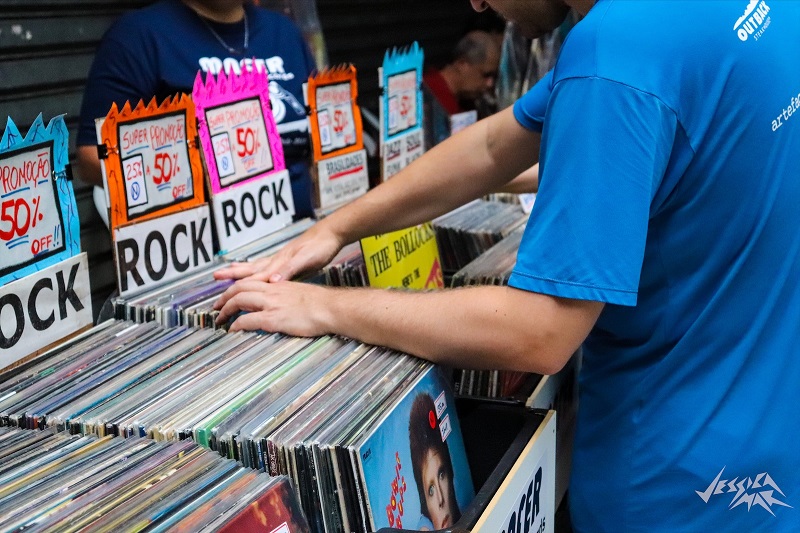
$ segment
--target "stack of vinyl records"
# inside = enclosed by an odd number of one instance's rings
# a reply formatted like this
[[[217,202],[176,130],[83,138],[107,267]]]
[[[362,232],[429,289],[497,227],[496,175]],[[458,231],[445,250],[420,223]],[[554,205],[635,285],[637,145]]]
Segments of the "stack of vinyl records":
[[[222,256],[223,260],[217,260],[200,270],[178,280],[136,293],[115,298],[113,302],[115,318],[140,322],[155,321],[167,327],[182,326],[216,328],[215,321],[218,312],[213,309],[213,304],[228,287],[234,283],[230,280],[216,281],[213,274],[216,270],[226,267],[228,261],[247,262],[270,256],[277,252],[293,239],[312,226],[314,222],[310,219],[303,219],[254,242]]]
[[[521,225],[527,220],[527,216],[518,205],[480,200],[476,200],[433,221],[443,269],[446,276],[450,276],[476,258]]]
[[[491,193],[491,194],[484,196],[483,199],[489,201],[500,202],[518,205],[520,204],[520,195],[515,193]]]
[[[524,232],[524,226],[519,226],[508,235],[453,275],[451,282],[452,287],[472,285],[496,285],[505,286],[516,263],[517,252]],[[461,395],[494,398],[514,397],[526,383],[530,382],[532,375],[526,372],[459,370],[454,371],[455,390]]]
[[[489,398],[512,398],[524,388],[530,388],[541,379],[540,375],[516,371],[494,370],[476,370],[454,369],[454,377],[455,389],[459,396]]]
[[[369,286],[369,282],[365,263],[359,241],[345,246],[323,270],[325,278],[325,284],[329,286],[346,287],[364,287]]]
[[[373,361],[364,360],[350,369],[334,384],[277,428],[250,437],[267,455],[270,474],[289,474],[297,485],[303,507],[313,528],[319,531],[374,531],[384,527],[437,530],[452,526],[475,495],[450,386],[435,367],[414,359],[400,359],[377,353]]]
[[[297,504],[295,490],[287,477],[270,477],[244,468],[189,441],[178,443],[159,443],[149,439],[124,439],[112,437],[80,436],[50,431],[27,431],[0,427],[0,531],[112,531],[116,530],[157,532],[170,531],[232,531],[255,530],[255,525],[264,531],[307,532],[309,527]]]
[[[451,280],[451,286],[455,287],[471,285],[495,285],[506,286],[516,262],[517,252],[524,233],[524,226],[519,226],[508,235],[454,274]]]
[[[153,322],[141,324],[110,320],[23,365],[0,376],[0,424],[30,429],[68,430],[72,434],[153,438],[157,442],[178,442],[190,439],[254,469],[292,476],[313,531],[371,531],[391,525],[452,524],[474,494],[451,387],[432,364],[390,350],[336,337],[304,338],[252,333],[230,334],[209,329],[166,328]],[[441,517],[427,507],[422,487],[430,476],[447,475],[452,489],[443,497],[449,506]]]

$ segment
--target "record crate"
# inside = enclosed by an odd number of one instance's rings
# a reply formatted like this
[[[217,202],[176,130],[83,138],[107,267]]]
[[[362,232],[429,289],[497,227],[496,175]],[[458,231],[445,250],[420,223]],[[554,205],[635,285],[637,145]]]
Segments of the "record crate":
[[[564,500],[568,486],[577,407],[578,374],[582,355],[579,349],[559,373],[549,376],[531,375],[536,378],[528,381],[513,398],[493,399],[474,397],[456,397],[456,404],[476,494],[473,500],[453,526],[438,531],[452,533],[479,532],[529,532],[533,533],[558,532],[555,512]],[[414,529],[382,528],[378,533],[414,532]],[[542,475],[538,490],[538,501],[534,497],[537,492],[536,474],[538,466],[542,467]]]
[[[472,398],[463,397],[456,400],[456,404],[476,495],[453,526],[436,531],[451,533],[492,533],[516,531],[554,532],[556,501],[556,412],[552,410],[534,409],[527,407],[521,401]],[[377,533],[412,533],[414,529],[381,528]],[[418,495],[408,493],[405,497],[414,498]]]

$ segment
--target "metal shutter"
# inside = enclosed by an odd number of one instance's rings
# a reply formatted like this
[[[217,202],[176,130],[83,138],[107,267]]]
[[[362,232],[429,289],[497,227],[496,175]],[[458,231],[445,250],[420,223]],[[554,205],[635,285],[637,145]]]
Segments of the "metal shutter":
[[[71,155],[74,154],[74,141],[84,84],[94,55],[94,51],[106,29],[123,12],[149,3],[141,0],[0,0],[0,127],[5,128],[5,116],[11,116],[23,132],[41,111],[44,121],[63,113],[70,132]],[[94,312],[96,317],[103,302],[115,288],[109,233],[94,209],[91,196],[91,188],[76,179],[74,184],[81,224],[81,246],[89,257]]]

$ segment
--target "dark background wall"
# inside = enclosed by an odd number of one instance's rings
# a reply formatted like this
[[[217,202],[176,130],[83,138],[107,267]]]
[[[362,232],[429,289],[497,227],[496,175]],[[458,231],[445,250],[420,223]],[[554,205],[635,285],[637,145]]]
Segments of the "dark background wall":
[[[85,80],[97,45],[108,26],[124,12],[152,3],[144,0],[0,0],[0,132],[5,126],[5,116],[11,116],[22,132],[26,130],[38,114],[42,113],[46,122],[54,116],[64,114],[70,131],[71,151],[74,155],[74,138]],[[479,16],[473,13],[466,0],[316,0],[331,64],[352,62],[359,71],[359,103],[377,115],[377,69],[387,48],[406,45],[417,39],[425,50],[426,64],[438,65],[444,63],[452,46],[468,28],[492,24],[491,15]],[[77,179],[74,183],[81,223],[81,246],[89,255],[95,316],[115,286],[109,234],[93,207],[90,188]]]

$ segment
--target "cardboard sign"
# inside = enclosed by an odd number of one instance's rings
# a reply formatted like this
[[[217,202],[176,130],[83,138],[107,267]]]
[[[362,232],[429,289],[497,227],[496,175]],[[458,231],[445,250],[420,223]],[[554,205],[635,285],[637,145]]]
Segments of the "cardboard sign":
[[[356,102],[357,92],[356,69],[351,65],[324,71],[309,79],[306,89],[306,98],[310,111],[309,117],[314,157],[313,175],[315,183],[315,206],[320,209],[325,209],[348,202],[364,194],[369,189],[369,182],[366,152],[363,147],[363,128],[360,110]]]
[[[272,173],[258,180],[252,180],[235,187],[230,187],[215,195],[212,202],[218,236],[223,254],[274,232],[292,223],[295,210],[288,171],[284,170],[277,173]]]
[[[92,324],[92,310],[87,255],[83,253],[55,264],[16,281],[0,286],[0,370]]]
[[[383,159],[382,176],[384,181],[398,172],[424,152],[423,115],[422,90],[421,90],[424,53],[416,42],[404,49],[393,49],[385,54],[383,64],[379,72],[379,84],[383,91],[379,103],[381,154]]]
[[[315,163],[326,157],[331,157],[353,152],[363,149],[363,128],[360,110],[356,103],[357,93],[356,68],[351,65],[347,65],[325,70],[309,78],[306,93],[307,101],[310,111],[309,117],[313,149],[313,159]]]
[[[450,116],[450,129],[451,135],[463,130],[478,121],[478,115],[476,109],[455,114]]]
[[[399,136],[382,147],[382,176],[384,181],[395,175],[424,153],[424,132],[419,129],[413,131]]]
[[[190,210],[185,210],[166,216],[140,223],[120,227],[113,230],[114,250],[119,290],[121,295],[133,293],[172,280],[201,268],[213,260],[210,211],[206,204]]]
[[[319,201],[317,206],[324,208],[348,202],[366,193],[368,189],[367,156],[366,149],[355,152],[324,159],[317,164],[317,177]]]
[[[199,72],[195,81],[193,93],[200,135],[208,171],[208,176],[215,216],[217,236],[223,250],[231,250],[254,241],[291,223],[294,211],[290,180],[286,170],[282,144],[270,106],[269,82],[263,71],[251,70],[236,74],[207,75],[204,83]]]
[[[167,98],[160,107],[154,98],[146,107],[141,100],[134,110],[128,101],[121,111],[114,104],[102,124],[100,146],[107,156],[103,161],[107,180],[110,203],[110,225],[112,229],[137,221],[142,221],[198,206],[205,202],[202,179],[203,169],[199,151],[194,105],[187,95],[179,95],[171,100]]]
[[[200,138],[202,143],[212,195],[216,195],[232,185],[258,179],[272,173],[277,173],[286,168],[281,140],[270,107],[269,81],[262,71],[246,70],[239,75],[220,73],[218,77],[208,74],[204,83],[200,72],[195,80],[193,94]]]
[[[536,193],[522,193],[524,194],[519,194],[519,198],[522,209],[525,214],[531,214],[536,198]]]
[[[74,193],[66,171],[68,160],[68,132],[62,116],[56,117],[45,127],[40,114],[23,137],[10,117],[0,143],[0,285],[26,276],[80,253],[79,224]]]
[[[556,448],[556,412],[550,411],[517,460],[472,530],[477,533],[515,532],[548,533],[555,531],[555,470]]]
[[[439,256],[434,229],[429,222],[414,227],[382,235],[367,238],[360,241],[363,255],[367,268],[369,282],[371,287],[388,288],[426,289],[436,289],[444,287],[443,273]]]

